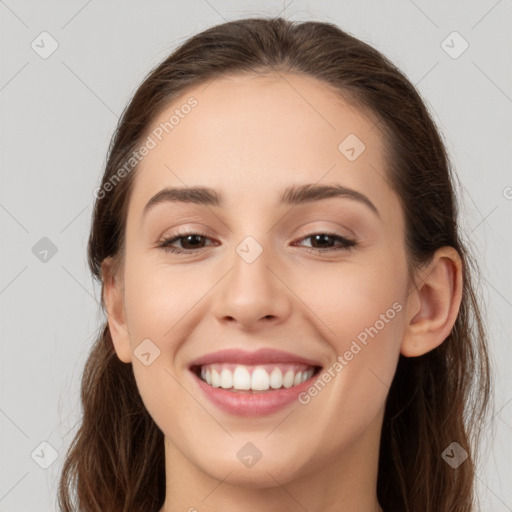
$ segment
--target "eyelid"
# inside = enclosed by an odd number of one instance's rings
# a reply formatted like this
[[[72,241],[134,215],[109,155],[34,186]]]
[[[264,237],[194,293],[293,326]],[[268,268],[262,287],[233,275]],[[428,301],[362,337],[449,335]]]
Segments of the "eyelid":
[[[305,249],[309,253],[323,254],[328,253],[332,254],[342,251],[348,251],[359,245],[358,241],[353,238],[349,238],[327,229],[320,229],[310,231],[298,238],[294,238],[294,244]],[[219,245],[215,243],[195,249],[179,249],[172,247],[172,243],[188,236],[198,236],[211,241],[212,237],[205,233],[198,230],[188,230],[182,228],[158,241],[157,247],[169,253],[182,254],[188,255],[201,253],[204,248]],[[342,242],[336,246],[325,248],[305,247],[297,243],[320,235],[324,235]]]
[[[337,226],[348,233],[344,234],[330,228],[324,227],[313,227],[305,228],[303,227],[312,223],[307,221],[296,229],[304,231],[300,233],[293,239],[300,239],[317,234],[329,234],[333,236],[338,236],[347,240],[356,240],[358,237],[351,229],[337,222],[329,221]],[[173,230],[173,227],[170,228],[171,232],[169,235],[162,235],[158,238],[157,243],[172,238],[194,234],[210,238],[214,238],[215,237],[205,225],[199,223],[195,223],[199,228],[192,226],[187,227],[179,226]]]
[[[211,240],[213,237],[201,229],[185,228],[177,228],[177,230],[172,232],[168,235],[163,235],[158,239],[156,243],[157,247],[161,247],[163,243],[168,243],[176,240],[182,238],[193,235],[197,235]]]
[[[357,237],[356,233],[351,229],[341,223],[330,220],[323,222],[327,222],[336,226],[337,227],[333,229],[328,227],[322,227],[311,226],[312,222],[307,222],[299,226],[297,230],[301,230],[305,232],[305,236],[312,234],[319,233],[328,232],[333,234],[335,231],[339,231],[340,229],[347,234],[336,233],[336,236],[340,236],[344,238],[354,239],[358,238]],[[315,224],[320,221],[313,221]],[[310,226],[306,228],[303,227]]]

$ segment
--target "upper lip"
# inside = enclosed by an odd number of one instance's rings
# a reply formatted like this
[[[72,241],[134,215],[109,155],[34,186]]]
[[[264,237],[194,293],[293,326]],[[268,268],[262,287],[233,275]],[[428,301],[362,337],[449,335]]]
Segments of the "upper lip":
[[[196,359],[190,363],[189,367],[218,363],[233,363],[247,365],[252,365],[278,363],[294,363],[305,364],[311,366],[322,366],[320,362],[294,354],[274,349],[261,349],[256,351],[250,352],[234,348],[232,348],[206,354]]]

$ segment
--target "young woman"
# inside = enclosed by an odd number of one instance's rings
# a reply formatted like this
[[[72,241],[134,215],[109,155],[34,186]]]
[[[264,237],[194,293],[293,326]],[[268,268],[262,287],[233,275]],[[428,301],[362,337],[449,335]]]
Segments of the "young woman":
[[[246,19],[215,26],[191,38],[148,75],[125,110],[112,141],[102,184],[98,187],[88,253],[91,270],[100,281],[107,319],[88,359],[82,381],[83,420],[64,463],[59,496],[61,510],[142,512],[219,511],[467,512],[476,510],[474,491],[476,449],[490,391],[486,336],[470,273],[471,261],[459,231],[452,173],[443,142],[420,96],[403,74],[379,52],[330,23],[296,23],[280,19]]]

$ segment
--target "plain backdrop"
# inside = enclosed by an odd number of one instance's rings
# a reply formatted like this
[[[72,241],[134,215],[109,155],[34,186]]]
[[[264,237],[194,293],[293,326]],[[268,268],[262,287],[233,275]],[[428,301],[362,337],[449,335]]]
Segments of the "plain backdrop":
[[[0,372],[0,512],[56,511],[57,483],[64,455],[80,418],[79,381],[85,359],[103,316],[99,308],[99,292],[86,267],[86,246],[94,197],[102,173],[108,144],[121,111],[147,72],[188,37],[212,25],[236,18],[279,15],[295,20],[330,21],[376,47],[400,67],[419,90],[438,124],[461,182],[463,225],[483,271],[482,292],[485,301],[497,381],[493,417],[483,452],[486,458],[477,475],[483,511],[512,512],[512,377],[511,321],[512,313],[511,257],[512,175],[510,171],[512,139],[512,4],[511,0],[454,1],[398,0],[393,2],[373,1],[260,1],[212,0],[170,1],[72,0],[65,2],[0,0],[1,39],[0,116],[1,143],[0,200],[0,329],[1,341]]]

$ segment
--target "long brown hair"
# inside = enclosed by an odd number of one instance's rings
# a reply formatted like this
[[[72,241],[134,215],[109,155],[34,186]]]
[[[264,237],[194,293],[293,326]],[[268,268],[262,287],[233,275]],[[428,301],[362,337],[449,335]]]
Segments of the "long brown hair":
[[[406,242],[411,269],[427,262],[438,248],[452,245],[461,255],[463,266],[463,298],[453,330],[441,345],[421,357],[401,357],[388,396],[382,431],[377,488],[379,502],[387,512],[474,512],[476,454],[491,392],[491,386],[485,327],[478,294],[471,277],[477,269],[459,232],[454,176],[442,139],[422,99],[408,79],[380,52],[328,22],[292,22],[280,18],[236,20],[215,26],[187,40],[147,76],[124,111],[111,142],[100,193],[96,199],[88,248],[89,267],[102,285],[101,264],[108,256],[119,258],[123,255],[126,213],[136,166],[113,185],[119,171],[137,148],[157,115],[188,88],[224,75],[245,73],[292,72],[314,77],[365,112],[372,114],[387,143],[389,172],[387,178],[399,196],[406,220]],[[67,453],[60,480],[59,503],[62,511],[79,510],[89,512],[158,512],[165,499],[164,437],[146,410],[137,389],[131,365],[118,360],[106,321],[92,348],[83,373],[81,392],[83,419]],[[459,467],[453,468],[442,458],[442,452],[455,441],[470,455]]]

